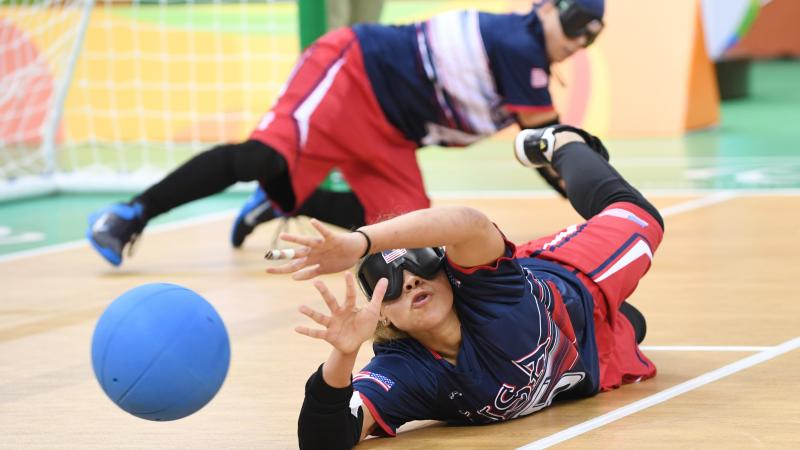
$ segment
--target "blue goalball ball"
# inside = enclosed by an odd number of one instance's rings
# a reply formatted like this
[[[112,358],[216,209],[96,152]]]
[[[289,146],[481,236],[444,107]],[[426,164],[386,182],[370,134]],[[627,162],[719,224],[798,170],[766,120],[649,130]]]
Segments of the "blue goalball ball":
[[[176,420],[192,414],[208,403],[218,391],[226,376],[230,359],[230,348],[228,335],[223,322],[213,306],[192,290],[173,284],[155,283],[140,286],[126,292],[109,305],[98,321],[92,339],[92,362],[95,375],[106,395],[123,410],[140,418],[157,421]]]

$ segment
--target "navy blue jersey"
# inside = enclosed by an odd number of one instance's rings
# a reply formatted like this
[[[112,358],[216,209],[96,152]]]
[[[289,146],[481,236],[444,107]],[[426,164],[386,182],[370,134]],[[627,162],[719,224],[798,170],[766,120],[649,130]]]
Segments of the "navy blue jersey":
[[[514,259],[514,244],[507,243],[506,254],[492,266],[462,269],[448,263],[445,269],[453,289],[455,307],[461,322],[462,340],[455,366],[411,338],[374,345],[375,357],[353,379],[354,387],[381,427],[374,434],[394,435],[398,426],[412,420],[441,420],[457,424],[480,424],[506,420],[532,413],[550,404],[556,396],[583,397],[595,394],[599,388],[599,372],[592,317],[593,303],[590,295],[573,275],[556,264],[532,258]]]
[[[476,11],[456,11],[438,15],[425,22],[401,26],[362,24],[353,27],[362,49],[366,71],[378,101],[388,120],[409,138],[421,145],[467,145],[502,129],[514,122],[513,112],[527,110],[552,110],[552,101],[548,91],[549,65],[540,22],[534,11],[526,15],[481,13]]]

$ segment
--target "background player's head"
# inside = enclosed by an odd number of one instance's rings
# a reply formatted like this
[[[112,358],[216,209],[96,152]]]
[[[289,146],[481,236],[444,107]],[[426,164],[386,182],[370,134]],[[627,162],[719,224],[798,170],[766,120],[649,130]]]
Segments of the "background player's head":
[[[535,9],[544,29],[546,51],[551,62],[559,62],[569,57],[578,50],[591,44],[603,29],[604,0],[546,0]]]
[[[444,251],[439,248],[420,248],[418,249],[396,249],[370,255],[362,260],[358,270],[358,281],[367,298],[371,298],[374,287],[381,278],[386,278],[389,282],[381,309],[381,320],[374,339],[378,342],[416,335],[438,327],[455,313],[453,306],[453,289],[443,269]]]

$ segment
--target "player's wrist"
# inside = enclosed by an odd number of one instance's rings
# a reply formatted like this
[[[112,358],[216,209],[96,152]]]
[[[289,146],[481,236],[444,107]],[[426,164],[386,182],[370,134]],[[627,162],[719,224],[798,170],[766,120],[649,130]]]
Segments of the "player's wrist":
[[[358,238],[364,243],[360,245],[362,245],[363,251],[360,258],[364,258],[370,254],[372,247],[372,243],[371,239],[367,233],[359,229],[355,229],[357,230],[353,230],[353,234],[361,235]]]

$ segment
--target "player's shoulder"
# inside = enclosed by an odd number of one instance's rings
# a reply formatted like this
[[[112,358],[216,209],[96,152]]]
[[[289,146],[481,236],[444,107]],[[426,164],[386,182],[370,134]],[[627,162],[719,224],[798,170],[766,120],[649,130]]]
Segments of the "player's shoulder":
[[[538,62],[546,60],[543,37],[539,20],[534,13],[525,15],[513,14],[502,14],[480,13],[479,18],[481,35],[488,53],[501,53],[506,55],[513,56],[517,59],[532,60]]]
[[[439,371],[430,352],[414,340],[409,338],[395,340],[388,342],[372,344],[375,354],[369,362],[354,378],[354,382],[359,380],[372,381],[379,380],[388,386],[398,384],[404,386],[408,389],[415,390],[419,389],[428,390],[437,385]]]

